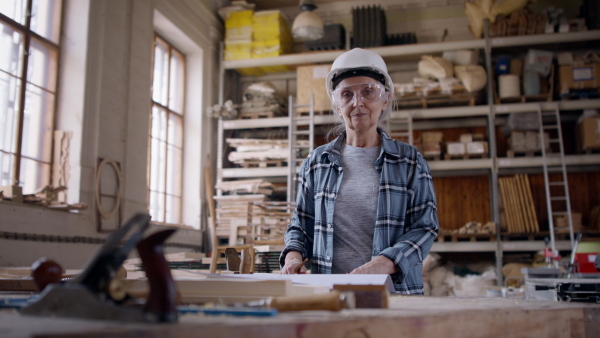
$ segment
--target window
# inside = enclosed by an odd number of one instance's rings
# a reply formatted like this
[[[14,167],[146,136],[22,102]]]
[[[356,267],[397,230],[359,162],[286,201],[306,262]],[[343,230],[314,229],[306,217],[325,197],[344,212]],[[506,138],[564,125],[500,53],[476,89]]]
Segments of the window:
[[[0,6],[0,185],[20,185],[24,194],[31,194],[50,184],[52,149],[52,138],[54,125],[61,14],[62,0],[1,0]]]
[[[152,105],[150,133],[149,194],[149,210],[154,222],[181,224],[182,184],[183,156],[183,128],[185,56],[160,36],[155,35],[153,57]]]

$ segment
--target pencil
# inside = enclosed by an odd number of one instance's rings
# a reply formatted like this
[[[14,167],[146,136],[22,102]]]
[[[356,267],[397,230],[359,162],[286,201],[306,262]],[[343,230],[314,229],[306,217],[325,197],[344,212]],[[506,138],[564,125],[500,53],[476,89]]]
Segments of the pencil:
[[[297,274],[298,274],[301,269],[305,264],[306,263],[308,262],[308,258],[305,258],[295,269],[294,273]]]

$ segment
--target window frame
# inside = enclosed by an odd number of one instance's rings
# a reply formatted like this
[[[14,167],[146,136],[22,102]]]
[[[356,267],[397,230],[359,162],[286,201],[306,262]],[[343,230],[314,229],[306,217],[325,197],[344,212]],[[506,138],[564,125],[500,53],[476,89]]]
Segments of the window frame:
[[[183,208],[184,187],[183,185],[185,161],[184,153],[185,145],[185,139],[184,134],[185,126],[186,98],[187,90],[186,75],[187,59],[186,54],[181,51],[171,42],[155,31],[153,32],[152,49],[151,88],[150,94],[151,102],[148,135],[149,139],[148,148],[147,185],[148,189],[147,200],[147,204],[150,211],[152,193],[154,192],[160,195],[163,200],[163,204],[164,208],[161,216],[154,219],[154,214],[152,222],[158,224],[174,226],[178,226],[183,225],[184,221]],[[156,107],[160,110],[166,112],[166,116],[165,120],[167,123],[165,139],[167,151],[166,154],[167,162],[164,169],[164,192],[158,191],[153,191],[151,187],[152,173],[152,141],[154,137],[152,134],[153,112]],[[168,75],[166,80],[167,106],[154,100],[154,81],[155,71],[154,67],[155,61],[155,49],[157,45],[157,39],[168,47]],[[170,88],[172,83],[171,70],[171,58],[174,51],[181,56],[182,68],[182,77],[180,80],[182,84],[182,90],[180,99],[181,103],[181,112],[176,112],[169,107]],[[169,194],[167,191],[168,170],[169,166],[168,159],[168,150],[169,146],[177,147],[180,152],[180,157],[179,161],[180,165],[179,189],[179,195]],[[169,142],[169,131],[168,122],[172,115],[176,116],[181,122],[180,126],[182,134],[180,148]],[[178,222],[172,223],[166,221],[167,211],[167,196],[174,196],[179,199],[179,208],[176,210]]]
[[[54,152],[54,138],[53,134],[56,127],[56,123],[58,110],[59,92],[59,80],[61,72],[61,65],[60,61],[61,57],[62,33],[65,7],[63,0],[57,0],[57,7],[59,5],[60,19],[57,25],[58,36],[57,43],[51,40],[42,36],[31,29],[33,0],[27,0],[25,20],[24,25],[18,22],[0,12],[0,22],[9,26],[23,35],[23,54],[20,61],[23,62],[20,73],[16,79],[19,84],[18,105],[18,110],[16,113],[17,120],[15,134],[16,141],[14,153],[8,151],[0,150],[2,153],[14,156],[13,170],[11,179],[11,185],[19,186],[21,178],[22,159],[27,159],[48,166],[46,173],[48,180],[44,185],[52,185]],[[51,123],[50,130],[52,131],[51,142],[49,149],[49,162],[23,155],[23,141],[26,100],[28,84],[44,92],[50,93],[54,95],[51,114]],[[54,91],[41,87],[36,84],[28,82],[27,77],[30,60],[30,50],[32,39],[49,49],[52,49],[55,54],[55,59],[51,61],[55,67],[56,74],[53,85]],[[13,74],[5,73],[9,76],[14,76]]]

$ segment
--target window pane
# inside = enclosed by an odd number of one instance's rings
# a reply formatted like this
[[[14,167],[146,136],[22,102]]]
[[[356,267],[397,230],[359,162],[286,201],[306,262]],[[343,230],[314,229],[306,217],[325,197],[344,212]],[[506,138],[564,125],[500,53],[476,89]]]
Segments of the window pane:
[[[54,95],[34,86],[28,85],[27,87],[25,103],[22,140],[22,155],[42,161],[47,162],[51,161],[53,115],[54,103]]]
[[[166,185],[167,183],[166,192],[168,194],[177,195],[181,195],[182,169],[182,153],[181,149],[169,145],[168,150],[167,168],[167,172]]]
[[[175,114],[169,114],[168,137],[168,143],[176,147],[182,148],[183,137],[182,124],[182,118]]]
[[[20,184],[23,188],[23,194],[33,194],[41,189],[50,183],[50,166],[51,165],[24,158],[21,158]]]
[[[169,101],[169,109],[181,114],[183,112],[184,92],[184,59],[183,55],[172,49],[171,64],[170,72]]]
[[[151,192],[150,195],[150,202],[149,213],[151,216],[153,221],[162,222],[164,222],[164,218],[162,214],[161,213],[161,207],[163,198],[162,197],[163,195],[155,192]]]
[[[57,52],[40,43],[37,40],[31,39],[30,52],[28,63],[27,76],[27,81],[53,92],[55,92],[57,70]]]
[[[16,76],[21,76],[23,53],[24,46],[23,45],[23,38],[21,34],[11,28],[11,27],[0,22],[0,52],[0,70]]]
[[[168,79],[169,75],[168,70],[169,65],[168,62],[168,47],[165,43],[158,39],[157,38],[154,53],[154,59],[153,90],[153,100],[158,103],[164,106],[167,106],[168,90]]]
[[[0,73],[0,149],[6,152],[15,153],[16,151],[16,133],[18,121],[20,83],[18,79],[5,73]]]
[[[0,151],[0,186],[5,186],[13,184],[13,173],[15,157],[14,155],[5,153]]]
[[[167,113],[163,110],[155,106],[153,109],[151,135],[154,138],[156,138],[162,141],[167,141],[167,123],[166,121],[167,117]]]
[[[180,211],[181,209],[181,199],[177,197],[173,196],[167,196],[166,205],[166,214],[165,221],[166,223],[179,224],[181,223]]]
[[[61,1],[57,0],[33,0],[32,6],[31,29],[33,31],[53,42],[58,43],[59,41],[61,10]]]
[[[21,24],[25,25],[26,10],[27,0],[2,0],[0,3],[0,12],[8,17]]]

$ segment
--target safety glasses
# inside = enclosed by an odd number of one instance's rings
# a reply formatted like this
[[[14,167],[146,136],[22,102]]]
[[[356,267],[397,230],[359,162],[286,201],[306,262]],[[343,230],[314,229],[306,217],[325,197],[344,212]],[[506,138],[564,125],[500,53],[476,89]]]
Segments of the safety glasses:
[[[360,83],[338,88],[333,91],[332,97],[335,105],[347,106],[355,100],[361,99],[365,103],[372,103],[381,100],[385,95],[385,87],[379,83]]]

